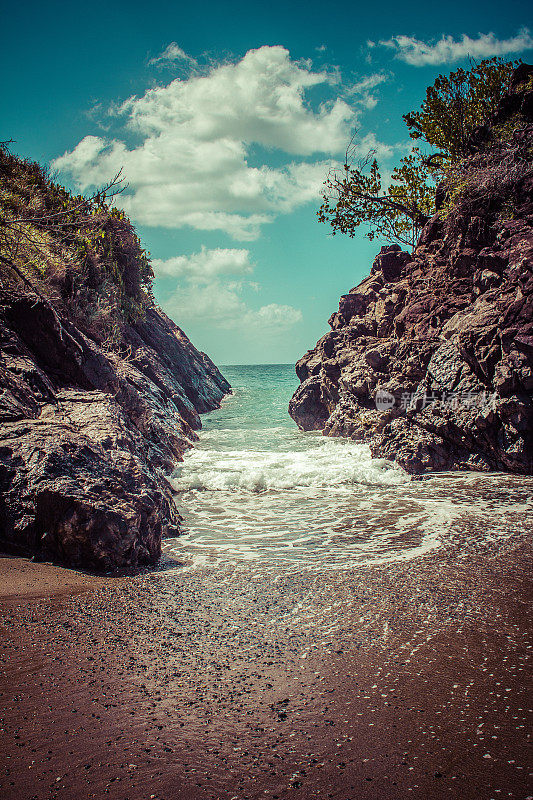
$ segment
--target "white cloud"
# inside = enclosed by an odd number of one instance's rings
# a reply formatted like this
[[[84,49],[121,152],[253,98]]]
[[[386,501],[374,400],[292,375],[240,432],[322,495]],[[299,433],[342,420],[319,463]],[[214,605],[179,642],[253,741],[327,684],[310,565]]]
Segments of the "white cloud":
[[[387,75],[383,73],[375,73],[365,77],[353,85],[350,89],[350,94],[362,94],[375,88],[379,85],[387,80]]]
[[[156,259],[152,261],[156,275],[170,276],[178,279],[178,286],[163,306],[168,313],[181,321],[204,321],[215,327],[229,329],[245,326],[247,330],[285,330],[303,319],[301,311],[291,306],[274,303],[262,306],[257,310],[249,307],[243,298],[244,289],[259,291],[259,285],[246,277],[254,271],[249,250],[227,248],[207,249],[203,246],[201,251],[187,256],[178,256],[165,260]]]
[[[347,91],[347,94],[356,98],[358,104],[368,110],[374,108],[377,104],[377,98],[372,94],[372,90],[389,79],[385,73],[375,73],[366,76],[352,85]]]
[[[196,60],[189,55],[175,42],[171,42],[158,56],[153,58],[148,61],[148,65],[163,65],[179,61],[185,62],[190,65],[195,65],[197,64]]]
[[[364,158],[372,151],[378,160],[387,159],[391,157],[395,150],[403,150],[405,145],[401,144],[393,145],[387,145],[379,141],[374,133],[369,133],[357,140],[352,150],[352,152]]]
[[[303,161],[315,153],[332,155],[344,150],[358,112],[340,96],[312,107],[306,93],[314,87],[333,88],[339,79],[333,71],[313,71],[309,62],[292,61],[287,50],[280,46],[266,46],[249,52],[239,62],[211,67],[204,75],[195,74],[149,90],[141,97],[133,97],[118,107],[130,131],[141,137],[141,143],[133,147],[126,146],[125,135],[110,140],[95,136],[86,136],[74,149],[55,160],[53,167],[71,178],[79,191],[103,184],[122,167],[130,186],[120,197],[121,206],[139,223],[170,228],[188,226],[202,230],[224,230],[236,239],[251,240],[257,237],[262,226],[272,221],[278,213],[285,213],[319,197],[319,190],[330,165],[329,161]],[[287,153],[288,162],[274,168],[265,164],[250,166],[250,148],[257,145]],[[181,49],[174,43],[163,52],[181,59]]]
[[[245,317],[245,323],[262,327],[285,328],[290,327],[302,320],[302,312],[288,305],[281,305],[273,303],[262,307],[257,311],[248,311]]]
[[[380,162],[389,160],[396,153],[406,154],[412,149],[412,143],[404,142],[400,142],[390,145],[384,143],[378,140],[375,133],[371,132],[361,137],[355,137],[350,143],[346,155],[349,164],[353,164],[356,159],[366,161],[368,157],[375,158]],[[331,172],[343,174],[343,165],[335,164],[331,167]]]
[[[280,149],[292,154],[309,155],[315,152],[335,152],[344,139],[346,124],[353,116],[353,110],[340,98],[314,112],[305,101],[305,92],[312,87],[336,82],[336,76],[327,71],[313,72],[308,64],[291,61],[288,51],[280,46],[265,46],[249,52],[237,64],[224,64],[212,68],[206,76],[193,76],[186,80],[175,79],[167,85],[148,90],[142,98],[132,97],[123,104],[122,111],[129,116],[129,125],[141,133],[151,135],[166,132],[171,128],[185,129],[190,138],[210,142],[227,139],[237,142],[255,143]]]
[[[203,246],[201,251],[188,256],[177,256],[166,260],[152,259],[152,263],[156,275],[162,275],[195,280],[201,282],[207,282],[216,276],[225,275],[243,275],[253,272],[253,266],[250,261],[250,252],[246,249],[207,249]]]
[[[265,330],[276,331],[286,330],[302,320],[302,314],[300,310],[288,305],[271,304],[263,306],[256,310],[250,309],[242,298],[242,285],[237,283],[227,284],[215,280],[206,285],[193,284],[180,287],[163,305],[168,314],[182,322],[201,321],[213,326],[225,329],[240,328],[247,331]]]
[[[471,38],[464,33],[459,40],[455,40],[450,36],[444,36],[436,42],[427,43],[412,37],[403,35],[395,36],[388,40],[382,40],[378,44],[395,50],[395,57],[413,66],[420,66],[450,63],[470,56],[474,58],[485,58],[495,56],[503,56],[533,48],[533,40],[528,29],[523,27],[514,38],[498,39],[493,33],[479,34],[477,38]],[[367,42],[370,47],[373,43]]]
[[[234,327],[238,319],[242,320],[247,308],[237,289],[226,286],[219,281],[213,281],[203,285],[193,284],[180,287],[175,292],[163,305],[166,311],[172,316],[182,321],[201,320],[216,327]]]

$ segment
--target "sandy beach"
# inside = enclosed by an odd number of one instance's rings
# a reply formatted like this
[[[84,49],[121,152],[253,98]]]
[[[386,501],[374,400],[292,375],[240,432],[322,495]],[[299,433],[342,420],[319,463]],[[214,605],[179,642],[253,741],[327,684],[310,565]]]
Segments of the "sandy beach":
[[[486,542],[462,558],[457,542],[411,561],[332,572],[318,570],[287,574],[255,570],[253,563],[194,569],[168,561],[160,571],[131,578],[98,578],[18,559],[2,559],[1,746],[0,783],[4,800],[79,800],[111,796],[119,800],[336,798],[350,800],[453,798],[468,800],[532,797],[530,748],[531,718],[531,544],[526,529],[497,544]]]
[[[99,588],[107,583],[116,583],[101,577],[46,563],[40,563],[24,558],[11,557],[5,554],[0,554],[0,605],[4,607],[26,601],[50,598],[64,598]]]

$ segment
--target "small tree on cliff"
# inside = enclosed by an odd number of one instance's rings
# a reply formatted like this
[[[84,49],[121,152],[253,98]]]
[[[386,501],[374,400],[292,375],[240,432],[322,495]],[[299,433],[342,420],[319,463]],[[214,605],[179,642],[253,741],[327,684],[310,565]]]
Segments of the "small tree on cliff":
[[[103,188],[89,196],[74,196],[63,187],[53,182],[46,171],[36,163],[18,158],[9,152],[9,142],[0,142],[0,282],[24,284],[26,290],[38,296],[52,310],[61,331],[61,325],[53,304],[60,303],[84,331],[110,348],[121,345],[120,332],[122,324],[140,319],[153,302],[152,287],[153,273],[149,258],[131,224],[123,212],[112,205],[113,199],[126,188],[120,172]]]
[[[403,115],[411,137],[422,140],[436,150],[424,155],[418,147],[413,147],[410,154],[400,160],[400,164],[392,173],[388,188],[384,189],[379,166],[373,150],[356,163],[354,157],[356,150],[353,139],[347,150],[343,167],[332,171],[324,183],[323,202],[318,212],[319,221],[330,224],[334,235],[339,232],[353,237],[358,227],[364,223],[370,227],[365,236],[371,240],[376,237],[414,247],[422,227],[435,210],[434,202],[436,185],[457,162],[467,154],[467,142],[474,129],[489,119],[507,88],[511,74],[517,62],[505,62],[498,58],[492,58],[473,65],[470,70],[459,69],[448,76],[439,75],[433,85],[426,90],[426,98],[419,111]]]
[[[427,88],[425,100],[418,111],[409,113],[404,116],[411,138],[423,140],[439,151],[432,156],[434,162],[440,159],[441,163],[453,162],[467,155],[468,140],[475,129],[486,122],[492,116],[508,86],[513,70],[520,62],[504,62],[501,58],[495,57],[474,64],[468,71],[461,68],[447,76],[439,75],[432,86]]]
[[[353,158],[354,147],[352,143],[348,149],[342,170],[332,170],[324,185],[323,202],[318,212],[319,221],[330,223],[334,235],[339,232],[353,237],[360,224],[367,223],[370,227],[365,235],[371,240],[377,237],[413,247],[423,226],[432,212],[434,204],[434,187],[431,182],[431,175],[418,148],[413,148],[410,155],[401,159],[400,164],[393,172],[388,190],[384,190],[379,167],[373,150],[355,164]]]

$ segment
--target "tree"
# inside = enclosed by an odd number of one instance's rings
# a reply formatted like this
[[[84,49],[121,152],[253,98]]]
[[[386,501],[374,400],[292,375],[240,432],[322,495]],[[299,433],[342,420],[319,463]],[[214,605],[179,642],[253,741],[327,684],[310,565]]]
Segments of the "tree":
[[[411,138],[424,140],[438,151],[437,155],[445,162],[453,162],[467,155],[468,141],[475,128],[485,123],[491,117],[508,86],[513,70],[519,62],[504,62],[501,58],[495,57],[474,64],[470,70],[459,69],[448,76],[440,75],[426,91],[426,98],[419,111],[406,114],[403,118],[407,125]]]
[[[419,111],[404,115],[411,138],[422,140],[436,150],[425,154],[417,147],[413,147],[409,155],[403,158],[392,173],[388,188],[384,188],[379,166],[373,150],[355,164],[356,145],[353,137],[347,150],[343,167],[332,171],[324,183],[323,202],[317,214],[320,221],[331,225],[334,234],[341,233],[353,237],[361,223],[369,226],[366,236],[371,240],[376,237],[414,247],[422,227],[435,210],[434,202],[436,185],[467,153],[467,143],[474,129],[488,121],[508,86],[510,77],[517,62],[505,62],[497,57],[473,64],[470,70],[459,69],[448,76],[439,75],[433,85],[426,90],[426,98]]]
[[[333,230],[333,234],[342,233],[353,237],[358,227],[363,223],[369,224],[369,229],[365,235],[371,240],[376,237],[414,247],[421,229],[434,210],[434,187],[430,170],[418,148],[413,148],[410,154],[400,160],[400,166],[396,167],[391,176],[390,186],[385,191],[375,152],[371,151],[354,165],[355,147],[352,140],[342,168],[331,172],[324,184],[323,202],[318,212],[319,222],[329,222]]]

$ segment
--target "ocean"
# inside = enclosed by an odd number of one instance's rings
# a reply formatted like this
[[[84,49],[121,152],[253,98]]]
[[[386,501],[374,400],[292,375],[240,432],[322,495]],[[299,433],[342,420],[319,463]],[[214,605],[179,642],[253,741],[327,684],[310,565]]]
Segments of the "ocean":
[[[183,517],[183,536],[165,542],[165,552],[197,565],[260,561],[262,566],[284,571],[318,568],[322,570],[413,559],[454,540],[465,553],[481,538],[504,537],[517,530],[521,514],[533,511],[531,479],[501,474],[443,473],[414,480],[394,463],[372,458],[368,446],[354,441],[323,436],[318,432],[300,432],[286,410],[291,396],[299,384],[292,365],[223,366],[222,371],[233,387],[233,394],[224,399],[221,408],[202,417],[201,437],[172,476],[178,508]]]

